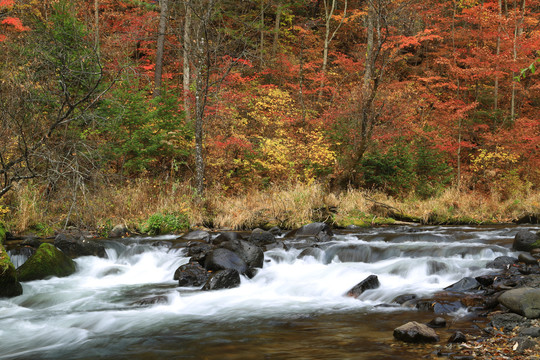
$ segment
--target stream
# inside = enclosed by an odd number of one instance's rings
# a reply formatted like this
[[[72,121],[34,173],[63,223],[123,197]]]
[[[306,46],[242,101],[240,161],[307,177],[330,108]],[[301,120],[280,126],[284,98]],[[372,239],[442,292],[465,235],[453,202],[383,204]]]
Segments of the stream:
[[[433,345],[410,345],[393,340],[392,330],[409,321],[427,322],[437,316],[432,313],[388,305],[398,295],[411,294],[426,298],[467,276],[473,277],[495,272],[485,265],[498,256],[518,256],[510,248],[518,228],[539,231],[539,226],[446,226],[417,227],[399,226],[337,232],[330,242],[319,243],[320,255],[299,258],[301,248],[273,249],[265,252],[265,266],[251,279],[242,276],[240,288],[204,292],[196,288],[182,288],[172,279],[176,268],[188,262],[181,247],[168,246],[177,236],[104,240],[108,258],[84,257],[75,259],[78,269],[72,276],[23,283],[23,295],[9,299],[0,299],[0,359],[159,359],[417,359],[433,351]],[[478,332],[488,321],[462,309],[445,316],[449,327],[437,330],[443,346],[454,331]],[[381,287],[364,292],[358,299],[343,296],[349,289],[373,273],[378,276]],[[164,303],[142,306],[136,301],[158,295],[165,297]],[[18,255],[11,258],[18,267],[25,259]],[[161,245],[153,246],[157,239]]]

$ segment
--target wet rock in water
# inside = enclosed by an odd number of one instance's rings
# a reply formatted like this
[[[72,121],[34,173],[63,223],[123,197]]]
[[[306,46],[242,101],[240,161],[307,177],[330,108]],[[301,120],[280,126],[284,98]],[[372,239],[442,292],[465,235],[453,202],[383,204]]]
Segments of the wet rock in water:
[[[501,256],[496,258],[491,262],[486,265],[487,267],[499,269],[506,269],[515,264],[519,261],[517,260],[519,259],[507,256]]]
[[[356,285],[351,289],[347,292],[347,296],[358,298],[364,291],[378,288],[380,285],[380,283],[377,276],[375,275],[371,275]]]
[[[21,246],[27,246],[36,249],[43,243],[40,239],[34,236],[31,236],[27,238],[21,243]]]
[[[208,279],[211,274],[197,262],[190,262],[192,263],[185,264],[179,267],[175,272],[173,278],[179,282],[179,287],[196,287],[204,285]]]
[[[275,226],[271,228],[268,231],[275,236],[276,236],[276,237],[281,235],[282,234],[282,230],[279,227]]]
[[[63,277],[73,274],[76,270],[76,266],[73,260],[66,255],[51,244],[47,243],[43,243],[37,250],[35,254],[30,257],[26,262],[17,269],[17,272],[19,281],[28,281],[45,279],[52,276]]]
[[[316,259],[320,259],[323,255],[325,253],[321,249],[313,247],[310,247],[305,249],[298,255],[299,260],[300,259],[302,259],[308,256],[310,256]]]
[[[259,228],[253,230],[248,240],[257,246],[262,246],[274,243],[276,241],[275,237],[271,232],[263,230]]]
[[[513,312],[531,319],[540,318],[540,288],[531,288],[525,287],[507,291],[500,295],[498,299],[499,303],[505,306]]]
[[[17,296],[22,295],[23,291],[22,286],[17,278],[17,274],[16,270],[3,246],[0,243],[0,298],[7,297],[9,298]]]
[[[414,321],[405,324],[393,330],[393,334],[394,338],[405,342],[414,343],[424,343],[435,342],[439,341],[439,337],[435,331],[431,328],[426,325]]]
[[[108,237],[111,238],[120,238],[130,236],[130,232],[127,227],[123,224],[117,224],[117,225],[113,227],[113,229],[109,232]]]
[[[475,277],[475,280],[483,286],[487,287],[492,285],[496,276],[497,275],[485,275],[481,276]]]
[[[448,297],[446,298],[424,299],[417,302],[415,306],[418,310],[423,311],[431,311],[437,314],[448,314],[456,311],[463,308],[463,306],[457,297]]]
[[[429,260],[427,263],[427,274],[430,275],[436,274],[445,273],[449,271],[449,268],[447,264],[437,261],[433,260]]]
[[[186,256],[190,257],[190,262],[196,261],[203,266],[205,262],[207,254],[211,252],[214,248],[214,246],[201,241],[190,241],[187,246],[186,251]]]
[[[538,265],[538,260],[529,253],[520,253],[518,257],[518,261],[529,265]]]
[[[131,303],[131,305],[136,306],[148,306],[156,304],[166,304],[168,303],[168,299],[167,297],[162,295],[157,295],[159,296],[148,297]]]
[[[517,326],[523,327],[526,326],[530,326],[531,322],[523,316],[513,313],[503,313],[501,314],[495,314],[490,317],[490,324],[492,328],[499,329],[503,329],[504,332],[508,332],[513,330]]]
[[[105,249],[103,245],[97,242],[86,239],[77,239],[73,236],[68,234],[60,234],[56,236],[54,241],[54,245],[69,257],[74,258],[82,256],[95,256],[105,258],[106,254]]]
[[[246,264],[237,254],[230,250],[223,248],[218,248],[210,252],[206,257],[205,264],[205,268],[210,271],[215,271],[229,269],[233,269],[242,274],[246,272],[248,268]]]
[[[287,237],[295,237],[299,238],[306,237],[315,239],[316,241],[325,242],[330,241],[333,235],[334,235],[331,229],[328,224],[319,222],[311,223],[303,226],[298,229],[287,234]]]
[[[247,267],[254,268],[262,268],[264,261],[264,254],[263,250],[259,247],[247,241],[237,239],[225,242],[220,245],[222,248],[227,249],[233,252],[239,256],[243,260]]]
[[[465,307],[470,308],[479,308],[483,307],[486,299],[484,295],[468,295],[461,298],[460,301]]]
[[[444,318],[440,317],[436,317],[426,324],[428,326],[432,328],[442,328],[446,327],[446,321]]]
[[[467,338],[465,334],[460,331],[457,331],[453,333],[448,340],[448,343],[463,343],[467,341]]]
[[[391,301],[392,303],[396,303],[400,305],[403,305],[409,302],[410,302],[414,301],[418,299],[417,295],[413,294],[404,294],[398,296]]]
[[[538,248],[539,246],[534,244],[540,240],[538,235],[531,232],[527,230],[520,230],[515,236],[513,244],[513,249],[519,251],[526,251],[528,252],[535,248]]]
[[[536,259],[540,259],[540,248],[535,248],[537,249],[532,249],[530,252],[531,256],[532,256]]]
[[[479,289],[481,285],[477,280],[471,277],[467,277],[463,278],[459,281],[443,289],[447,291],[459,292],[463,292],[475,290]]]
[[[240,286],[240,275],[237,270],[231,269],[217,271],[212,275],[205,284],[201,290],[213,290],[234,288]]]
[[[220,245],[221,243],[233,240],[243,240],[242,236],[239,233],[235,232],[220,232],[218,236],[212,240],[211,241],[212,244],[216,245]]]
[[[196,230],[188,233],[180,237],[181,239],[190,241],[191,240],[197,240],[206,242],[210,242],[211,237],[209,232],[202,230]]]

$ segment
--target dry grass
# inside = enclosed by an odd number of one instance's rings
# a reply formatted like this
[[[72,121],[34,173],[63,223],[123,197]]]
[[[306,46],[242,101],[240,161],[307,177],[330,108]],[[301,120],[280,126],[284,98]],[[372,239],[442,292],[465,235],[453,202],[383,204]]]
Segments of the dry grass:
[[[448,220],[475,223],[498,222],[509,222],[528,213],[540,213],[540,192],[527,190],[521,194],[514,194],[510,199],[494,193],[488,195],[475,192],[460,192],[453,188],[449,188],[436,198],[420,200],[413,197],[397,200],[382,193],[359,190],[349,190],[338,193],[329,192],[322,184],[295,184],[270,187],[264,191],[253,190],[234,196],[226,196],[218,189],[209,189],[201,202],[188,182],[170,181],[137,180],[114,185],[102,186],[80,198],[71,212],[70,193],[56,195],[54,201],[46,201],[42,191],[28,183],[19,187],[2,201],[12,209],[6,218],[10,230],[19,233],[27,231],[49,231],[62,228],[66,224],[82,228],[105,230],[118,223],[123,223],[132,228],[139,228],[152,214],[159,213],[164,214],[177,213],[186,214],[192,227],[205,226],[224,229],[252,229],[256,227],[279,226],[283,228],[294,228],[313,221],[334,220],[338,223],[345,224],[352,219],[364,216],[369,220],[384,217],[384,208],[429,222]]]

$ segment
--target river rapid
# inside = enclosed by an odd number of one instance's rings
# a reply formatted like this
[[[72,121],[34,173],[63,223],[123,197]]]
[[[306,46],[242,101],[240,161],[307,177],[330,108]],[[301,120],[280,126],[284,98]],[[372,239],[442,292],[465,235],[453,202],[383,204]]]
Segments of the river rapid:
[[[390,304],[397,295],[410,294],[427,297],[467,276],[477,276],[495,272],[485,265],[498,256],[517,256],[510,248],[518,228],[538,231],[538,227],[495,226],[491,227],[413,227],[399,226],[340,232],[328,242],[318,244],[323,251],[317,256],[298,257],[302,250],[298,248],[266,250],[264,267],[251,279],[242,276],[240,288],[212,291],[178,287],[172,276],[179,266],[188,262],[181,247],[170,246],[176,236],[124,239],[120,241],[103,240],[109,258],[83,257],[75,259],[78,269],[72,276],[23,283],[23,295],[9,299],[0,299],[0,359],[159,359],[417,359],[433,351],[433,345],[409,345],[395,341],[392,336],[393,329],[409,321],[427,322],[436,315]],[[478,331],[486,322],[462,309],[445,316],[450,326],[438,331],[443,345],[452,332],[459,329],[469,332]],[[358,299],[343,296],[349,289],[373,273],[378,276],[381,287],[364,292]],[[164,302],[141,307],[136,301],[156,295],[164,296]],[[12,255],[13,261],[17,267],[26,259]]]

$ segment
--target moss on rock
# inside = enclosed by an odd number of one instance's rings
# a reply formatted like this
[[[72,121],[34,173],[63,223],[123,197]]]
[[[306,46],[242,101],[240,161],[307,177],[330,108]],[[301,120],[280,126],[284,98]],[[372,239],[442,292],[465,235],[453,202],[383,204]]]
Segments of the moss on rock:
[[[17,278],[17,273],[14,266],[11,261],[9,256],[2,245],[0,243],[0,297],[12,297],[16,296],[21,295],[23,291],[20,283]]]
[[[28,281],[44,279],[52,276],[63,277],[73,274],[76,270],[75,262],[54,246],[54,245],[47,243],[42,243],[35,253],[26,262],[17,269],[19,281]]]
[[[4,244],[6,239],[6,231],[5,226],[4,224],[0,222],[0,244]]]

